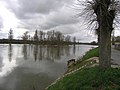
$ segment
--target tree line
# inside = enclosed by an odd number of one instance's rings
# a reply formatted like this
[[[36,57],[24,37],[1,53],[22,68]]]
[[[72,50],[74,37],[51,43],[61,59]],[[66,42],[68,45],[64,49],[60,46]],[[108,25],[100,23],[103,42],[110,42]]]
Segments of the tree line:
[[[49,44],[53,45],[68,44],[76,44],[77,42],[76,41],[76,37],[73,37],[73,38],[69,35],[63,35],[60,31],[56,31],[54,30],[45,32],[36,30],[35,31],[33,36],[30,35],[28,31],[27,31],[24,33],[23,34],[21,37],[21,40],[17,40],[16,42],[18,42],[30,44],[30,43],[33,44],[31,43],[36,44]],[[14,34],[13,36],[13,31],[11,28],[8,34],[8,38],[9,42],[13,42],[14,40],[13,38]]]

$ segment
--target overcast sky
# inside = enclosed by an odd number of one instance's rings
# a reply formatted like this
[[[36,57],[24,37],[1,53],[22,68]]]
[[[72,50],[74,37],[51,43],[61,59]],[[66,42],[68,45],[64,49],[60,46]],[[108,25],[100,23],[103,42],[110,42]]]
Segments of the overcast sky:
[[[91,41],[96,39],[96,37],[92,31],[92,33],[84,28],[86,27],[82,25],[83,21],[84,20],[80,19],[74,17],[76,13],[74,9],[72,8],[76,1],[74,0],[0,0],[0,29],[1,27],[0,34],[0,38],[4,38],[7,37],[8,31],[12,28],[14,32],[14,36],[15,38],[23,34],[23,32],[28,31],[31,33],[33,33],[36,29],[39,30],[45,31],[52,30],[56,30],[60,31],[64,34],[66,35],[68,34],[72,36],[76,36],[80,41]],[[120,33],[119,31],[116,31],[116,34]]]

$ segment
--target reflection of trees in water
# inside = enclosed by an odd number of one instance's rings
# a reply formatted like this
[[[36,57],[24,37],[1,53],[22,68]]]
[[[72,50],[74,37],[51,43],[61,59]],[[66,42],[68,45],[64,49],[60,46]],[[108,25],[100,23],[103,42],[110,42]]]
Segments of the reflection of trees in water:
[[[24,59],[27,59],[28,55],[30,54],[30,56],[33,56],[35,61],[38,60],[51,60],[52,61],[61,59],[61,57],[65,55],[68,56],[70,55],[70,46],[51,46],[43,45],[45,46],[41,45],[29,45],[29,49],[27,49],[28,45],[23,45],[23,47]],[[29,54],[28,53],[29,51]]]
[[[29,44],[28,46],[28,44],[24,44],[22,48],[22,53],[25,61],[26,60],[27,60],[29,56],[31,56],[33,53],[32,54],[33,50],[33,45]]]
[[[32,55],[31,54],[31,49],[32,45],[30,43],[28,46],[28,56]]]
[[[66,53],[63,53],[67,56],[71,55],[70,54],[70,46],[65,46],[64,51]]]
[[[64,55],[69,55],[70,51],[69,53],[69,46],[48,46],[46,52],[47,50],[46,59],[51,60],[57,60],[62,59],[60,58]]]
[[[60,59],[60,54],[62,52],[62,48],[60,53],[60,48],[59,46],[48,46],[47,49],[46,59],[51,60]]]
[[[10,43],[8,49],[8,55],[10,63],[12,61],[13,49],[12,45]]]
[[[37,60],[38,56],[38,45],[34,45],[34,56],[35,62]]]
[[[76,45],[74,43],[73,48],[73,53],[75,56],[76,49]]]
[[[43,50],[41,45],[40,44],[38,51],[39,49],[38,54],[39,52],[38,59],[41,60],[43,59]]]
[[[70,55],[70,50],[69,46],[45,46],[47,47],[43,46],[42,47],[42,52],[41,56],[42,54],[42,59],[52,60],[51,61],[62,59],[60,58],[65,55]],[[41,52],[41,51],[40,50],[40,52]],[[40,54],[39,53],[39,55],[40,55]]]
[[[27,60],[28,58],[28,53],[27,55],[28,52],[27,47],[29,47],[25,44],[24,43],[22,51],[24,58],[24,60]]]

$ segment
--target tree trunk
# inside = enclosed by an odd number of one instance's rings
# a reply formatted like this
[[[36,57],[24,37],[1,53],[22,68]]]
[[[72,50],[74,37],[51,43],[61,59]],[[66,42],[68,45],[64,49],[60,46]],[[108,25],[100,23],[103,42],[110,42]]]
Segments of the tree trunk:
[[[100,68],[104,69],[109,68],[111,66],[111,63],[110,62],[111,62],[111,31],[110,30],[108,30],[109,28],[105,28],[105,27],[101,28],[102,30],[100,30],[100,42],[99,42],[99,66],[100,66]],[[107,30],[106,30],[107,29]]]

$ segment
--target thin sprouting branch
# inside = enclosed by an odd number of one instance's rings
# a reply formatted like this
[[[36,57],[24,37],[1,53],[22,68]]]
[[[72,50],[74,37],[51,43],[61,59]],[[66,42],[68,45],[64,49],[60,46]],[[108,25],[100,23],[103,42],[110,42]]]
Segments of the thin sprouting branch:
[[[98,16],[100,13],[99,8],[100,6],[98,5],[101,5],[102,13],[103,14],[105,15],[103,16],[107,16],[106,17],[105,21],[107,22],[108,26],[111,26],[111,22],[114,22],[112,23],[116,25],[113,25],[116,27],[117,25],[117,28],[120,23],[120,19],[119,21],[120,17],[120,0],[111,0],[107,1],[95,0],[82,0],[84,1],[80,0],[76,0],[79,2],[73,7],[75,7],[77,12],[78,12],[76,15],[76,17],[80,17],[80,18],[84,19],[84,23],[82,23],[88,25],[87,29],[92,30],[92,31],[97,29],[99,26],[98,22],[99,18]],[[111,15],[110,11],[114,11],[114,13],[113,13],[114,15]],[[105,3],[107,2],[107,4],[108,2],[107,7]],[[108,10],[104,8],[108,8],[110,10]],[[113,17],[114,16],[116,17]]]

